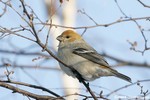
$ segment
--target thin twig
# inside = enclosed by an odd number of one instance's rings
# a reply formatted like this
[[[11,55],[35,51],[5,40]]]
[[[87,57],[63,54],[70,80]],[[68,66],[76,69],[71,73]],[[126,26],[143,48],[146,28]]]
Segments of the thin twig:
[[[106,95],[106,97],[108,97],[114,93],[126,88],[127,88],[141,82],[150,82],[150,79],[145,79],[147,80],[140,80],[136,82],[126,85],[117,89]]]
[[[24,38],[31,41],[35,42],[36,41],[32,39],[22,35],[16,33],[6,28],[4,28],[0,26],[0,32],[3,31],[3,33],[10,33],[7,35],[12,35],[10,34],[14,35]],[[2,37],[0,38],[5,38],[3,37]]]
[[[145,4],[140,0],[136,0],[145,7],[150,8],[150,6],[149,6]]]
[[[80,13],[85,15],[86,16],[96,25],[97,25],[99,24],[95,21],[94,20],[94,19],[85,12],[84,9],[82,10],[78,10],[79,13],[80,11]]]
[[[121,8],[120,5],[119,5],[117,0],[114,0],[117,6],[120,11],[125,17],[125,18],[129,18],[128,17]]]

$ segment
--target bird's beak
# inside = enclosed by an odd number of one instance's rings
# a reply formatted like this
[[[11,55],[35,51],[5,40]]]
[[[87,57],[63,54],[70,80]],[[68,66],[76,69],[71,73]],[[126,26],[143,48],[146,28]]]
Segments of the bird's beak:
[[[62,37],[60,36],[59,35],[56,39],[61,42],[62,41]]]

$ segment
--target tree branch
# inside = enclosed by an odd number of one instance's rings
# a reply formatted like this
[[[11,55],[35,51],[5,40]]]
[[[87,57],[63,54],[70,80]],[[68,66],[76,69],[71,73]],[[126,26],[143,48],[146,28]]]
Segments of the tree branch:
[[[43,95],[39,95],[26,91],[22,89],[20,89],[18,88],[3,82],[0,82],[0,86],[3,87],[4,87],[13,91],[13,93],[17,92],[18,93],[28,96],[37,100],[49,100],[56,99],[54,97],[50,96]]]
[[[106,95],[106,97],[108,97],[114,93],[126,88],[127,88],[134,85],[138,83],[146,82],[150,82],[150,79],[146,79],[144,80],[140,80],[136,82],[126,85],[117,89]]]
[[[37,89],[40,89],[53,95],[57,97],[62,97],[57,94],[48,89],[43,87],[30,84],[21,82],[11,81],[0,80],[0,82],[7,83],[15,84],[29,87]]]
[[[136,0],[145,7],[150,8],[150,6],[149,6],[145,4],[140,0]]]
[[[50,25],[56,27],[66,28],[77,29],[87,29],[99,27],[106,27],[116,24],[120,23],[125,22],[136,20],[143,20],[150,19],[150,16],[146,16],[148,17],[143,17],[131,18],[127,18],[123,19],[121,18],[116,20],[116,21],[109,23],[104,24],[100,24],[88,26],[83,26],[77,27],[67,26],[55,24],[43,23],[35,23],[35,25],[39,25],[37,24],[42,25],[40,24],[45,25]]]

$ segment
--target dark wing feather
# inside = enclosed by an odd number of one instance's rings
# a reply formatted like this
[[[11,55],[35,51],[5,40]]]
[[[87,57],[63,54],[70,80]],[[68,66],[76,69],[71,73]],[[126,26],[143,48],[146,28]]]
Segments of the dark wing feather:
[[[75,48],[74,50],[73,48],[73,53],[83,57],[93,62],[101,65],[104,66],[108,67],[109,65],[103,57],[94,50],[88,50],[84,48]]]

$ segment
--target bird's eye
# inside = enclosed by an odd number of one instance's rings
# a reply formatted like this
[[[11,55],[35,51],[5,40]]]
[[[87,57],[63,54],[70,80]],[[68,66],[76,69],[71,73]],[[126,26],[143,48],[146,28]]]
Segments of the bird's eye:
[[[66,36],[67,39],[71,37],[70,36]]]

